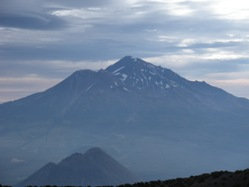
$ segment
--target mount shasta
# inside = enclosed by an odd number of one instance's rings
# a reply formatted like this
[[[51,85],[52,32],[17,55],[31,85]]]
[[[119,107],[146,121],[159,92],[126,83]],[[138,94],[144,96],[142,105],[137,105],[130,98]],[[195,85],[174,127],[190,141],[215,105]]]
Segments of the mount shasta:
[[[137,173],[143,180],[177,177],[223,169],[241,169],[249,166],[249,149],[246,145],[249,141],[248,131],[249,111],[249,100],[236,97],[221,89],[211,86],[205,82],[189,81],[170,70],[144,61],[138,58],[127,56],[103,70],[96,71],[88,70],[77,71],[58,84],[47,90],[12,102],[8,102],[0,105],[0,148],[5,154],[0,155],[0,178],[4,183],[13,184],[23,179],[49,161],[57,161],[75,152],[85,151],[89,147],[96,146],[103,147],[116,158],[123,163],[132,171]]]

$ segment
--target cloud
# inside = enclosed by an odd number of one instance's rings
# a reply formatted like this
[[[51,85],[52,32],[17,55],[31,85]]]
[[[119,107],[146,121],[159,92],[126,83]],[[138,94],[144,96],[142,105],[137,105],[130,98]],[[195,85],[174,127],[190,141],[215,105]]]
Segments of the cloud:
[[[198,50],[193,49],[189,49],[187,48],[177,52],[172,52],[162,56],[149,57],[145,59],[148,61],[153,62],[159,65],[161,65],[165,67],[169,67],[174,69],[177,68],[186,68],[184,69],[193,68],[201,68],[206,69],[211,68],[209,67],[216,68],[219,72],[219,69],[220,63],[223,71],[225,71],[225,69],[231,65],[233,65],[233,68],[231,68],[233,71],[235,66],[241,66],[241,64],[245,64],[249,60],[249,56],[247,53],[243,53],[237,54],[237,53],[230,50],[228,50],[220,48],[206,48],[201,50],[201,52]]]
[[[24,163],[25,161],[21,159],[16,158],[12,158],[10,162],[14,164]]]
[[[70,8],[87,7],[102,7],[113,4],[115,4],[119,1],[113,0],[86,0],[82,1],[76,0],[69,0],[71,1],[65,0],[42,0],[43,4],[47,6],[47,7],[54,8],[58,8],[58,5],[61,8],[66,8],[70,7]]]
[[[150,57],[145,59],[154,63],[171,69],[190,80],[202,80],[207,82],[215,86],[222,88],[231,93],[237,96],[244,97],[248,98],[249,94],[249,56],[246,52],[240,53],[235,52],[228,49],[218,48],[204,48],[201,53],[193,49],[183,49],[182,52],[168,54],[164,56]]]
[[[240,72],[236,72],[236,71],[228,73],[212,73],[205,75],[206,77],[207,82],[218,87],[222,88],[231,93],[237,96],[243,97],[247,97],[248,99],[249,92],[249,88],[248,90],[249,84],[249,69],[246,69],[246,71]]]
[[[102,9],[100,8],[85,8],[77,9],[77,8],[75,9],[58,10],[52,12],[51,14],[60,17],[65,17],[69,16],[70,17],[74,17],[82,19],[88,19],[101,18],[103,16]]]
[[[0,15],[0,26],[27,29],[36,29],[41,30],[60,29],[64,27],[65,27],[66,23],[65,21],[56,16],[49,14],[48,10],[43,7],[43,5],[42,1],[35,1],[26,0],[28,1],[20,0],[15,0],[11,1],[5,0],[1,0]]]
[[[58,29],[63,28],[66,24],[66,22],[62,20],[55,16],[49,15],[45,15],[37,13],[25,13],[21,14],[5,13],[0,13],[0,26],[9,27],[19,28],[28,29],[48,30],[51,29]]]
[[[24,97],[31,94],[36,92],[40,92],[45,90],[59,82],[62,79],[54,78],[42,77],[38,75],[32,74],[31,75],[21,76],[9,77],[11,76],[4,77],[0,77],[0,102],[4,102],[17,99],[18,98]]]
[[[247,1],[241,0],[235,0],[237,1],[231,0],[222,0],[216,1],[212,0],[212,2],[209,7],[213,12],[215,14],[221,18],[223,19],[236,20],[247,20],[249,17],[249,4]]]
[[[29,61],[25,62],[19,61],[10,61],[7,67],[3,64],[0,63],[0,103],[24,97],[33,93],[40,92],[45,90],[53,86],[61,81],[75,71],[81,69],[87,69],[98,70],[106,67],[115,62],[117,60],[95,61],[61,61]]]
[[[8,77],[11,78],[7,80],[12,80],[13,77],[18,77],[18,78],[13,80],[18,81],[19,77],[23,77],[28,81],[30,77],[33,80],[40,80],[38,79],[34,79],[38,77],[32,76],[30,75],[36,75],[39,77],[49,78],[54,79],[62,79],[74,72],[80,69],[85,69],[98,70],[102,68],[104,68],[114,63],[118,59],[112,59],[114,60],[89,61],[85,60],[81,61],[75,61],[59,60],[47,61],[43,60],[21,61],[8,61],[8,65],[0,63],[0,80],[5,81]],[[19,79],[23,81],[24,80],[23,78]],[[8,84],[10,83],[9,81]]]

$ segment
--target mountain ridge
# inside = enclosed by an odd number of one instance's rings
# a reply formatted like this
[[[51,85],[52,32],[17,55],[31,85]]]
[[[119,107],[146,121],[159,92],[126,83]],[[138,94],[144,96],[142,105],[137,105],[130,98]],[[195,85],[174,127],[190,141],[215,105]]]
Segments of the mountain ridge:
[[[89,70],[90,69],[82,70],[78,70],[73,73],[67,78],[56,85],[42,92],[36,93],[26,97],[13,101],[7,102],[0,105],[6,105],[11,104],[17,102],[22,103],[23,100],[31,98],[39,99],[45,92],[46,95],[53,94],[53,92],[57,91],[57,93],[64,89],[71,90],[69,97],[75,96],[76,97],[88,92],[91,92],[95,87],[99,87],[100,90],[106,89],[108,91],[121,91],[125,92],[136,91],[145,91],[156,89],[167,91],[171,88],[172,89],[179,87],[183,88],[184,87],[188,88],[190,86],[196,87],[197,89],[201,87],[204,88],[207,86],[210,88],[217,89],[230,95],[230,93],[228,93],[222,89],[212,86],[203,81],[192,81],[185,79],[174,72],[166,68],[162,68],[161,66],[156,66],[150,63],[146,62],[141,59],[130,56],[125,56],[120,60],[112,65],[108,66],[106,69],[102,69],[97,71]],[[160,75],[158,76],[153,79],[154,75]],[[177,79],[179,85],[175,84]],[[162,75],[165,71],[167,75]],[[136,76],[136,71],[138,73]],[[148,68],[147,70],[144,68]]]

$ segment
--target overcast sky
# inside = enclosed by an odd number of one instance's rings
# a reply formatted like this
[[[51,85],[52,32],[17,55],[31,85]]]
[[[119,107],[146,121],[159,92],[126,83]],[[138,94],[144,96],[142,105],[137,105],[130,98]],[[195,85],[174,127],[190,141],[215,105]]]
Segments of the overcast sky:
[[[104,68],[126,55],[136,56],[161,66],[166,67],[191,80],[202,80],[222,88],[238,96],[249,97],[249,1],[243,0],[0,0],[0,102],[16,99],[47,88],[59,82],[76,70],[81,69],[97,69]]]

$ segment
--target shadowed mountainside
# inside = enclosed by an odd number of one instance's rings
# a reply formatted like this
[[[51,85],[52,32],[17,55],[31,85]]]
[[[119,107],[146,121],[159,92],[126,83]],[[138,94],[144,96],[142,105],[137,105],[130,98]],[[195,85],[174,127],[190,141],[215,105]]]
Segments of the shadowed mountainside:
[[[76,153],[64,159],[57,164],[53,163],[49,163],[33,174],[22,182],[16,186],[22,187],[30,185],[38,185],[38,186],[50,184],[51,185],[58,185],[65,186],[69,185],[80,186],[86,186],[90,185],[94,186],[105,185],[116,185],[124,183],[131,183],[136,181],[136,177],[127,169],[112,158],[99,148],[93,148],[88,150],[85,154]]]

